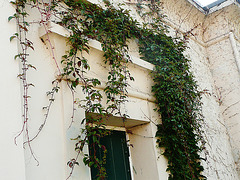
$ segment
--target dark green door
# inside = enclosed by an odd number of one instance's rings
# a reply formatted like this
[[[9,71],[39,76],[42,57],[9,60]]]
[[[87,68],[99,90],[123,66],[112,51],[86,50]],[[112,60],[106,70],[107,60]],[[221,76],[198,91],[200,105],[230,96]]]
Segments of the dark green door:
[[[107,176],[106,180],[131,180],[130,166],[129,163],[129,153],[126,141],[126,136],[125,132],[121,131],[111,131],[111,134],[102,138],[101,139],[101,144],[104,145],[107,149],[107,156],[105,168],[106,168]],[[92,180],[95,180],[97,176],[97,169],[92,167],[91,172]],[[100,149],[98,149],[97,154],[97,155],[100,159],[102,154]],[[91,154],[91,150],[90,148],[90,152]]]

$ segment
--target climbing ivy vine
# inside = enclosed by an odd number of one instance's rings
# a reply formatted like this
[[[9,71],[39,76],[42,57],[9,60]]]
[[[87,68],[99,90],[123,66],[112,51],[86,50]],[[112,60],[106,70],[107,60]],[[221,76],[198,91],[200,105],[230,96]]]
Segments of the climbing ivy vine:
[[[182,41],[175,41],[170,37],[161,33],[160,34],[146,33],[144,37],[140,39],[140,52],[144,55],[143,58],[155,65],[155,69],[152,73],[152,76],[155,83],[152,90],[156,98],[156,103],[158,107],[157,111],[161,114],[162,124],[157,125],[158,129],[155,136],[159,138],[157,142],[159,147],[166,148],[163,154],[168,160],[168,171],[170,172],[169,179],[200,179],[205,177],[201,175],[203,168],[200,161],[201,159],[199,153],[201,149],[198,145],[198,141],[202,139],[201,134],[201,127],[200,123],[202,120],[201,111],[201,93],[197,90],[197,86],[189,67],[189,60],[183,56],[184,46],[182,45]]]
[[[105,179],[107,175],[104,166],[106,162],[107,150],[105,146],[100,143],[100,139],[110,133],[106,128],[104,121],[113,115],[119,115],[125,121],[129,116],[121,112],[121,105],[127,100],[127,92],[128,82],[134,79],[131,75],[128,69],[128,65],[131,61],[128,51],[128,46],[127,44],[129,39],[138,39],[139,51],[143,59],[155,65],[155,67],[151,74],[154,82],[152,90],[156,99],[157,109],[162,119],[162,123],[158,125],[156,135],[158,148],[164,148],[163,154],[168,160],[168,165],[169,179],[179,180],[186,179],[206,179],[202,174],[203,168],[201,164],[201,158],[199,154],[203,148],[199,146],[202,141],[201,130],[201,123],[203,119],[201,115],[201,94],[198,90],[197,84],[190,70],[189,61],[183,54],[186,47],[185,39],[177,38],[173,38],[167,35],[167,28],[163,23],[164,16],[161,12],[160,6],[156,1],[146,5],[148,10],[143,11],[143,5],[139,3],[136,8],[139,10],[139,15],[144,19],[142,23],[138,22],[131,17],[129,11],[119,6],[116,7],[107,0],[104,0],[104,6],[97,5],[83,0],[53,0],[47,3],[44,3],[37,0],[19,0],[12,2],[16,7],[16,13],[8,19],[16,19],[19,31],[10,38],[10,40],[17,38],[20,43],[22,51],[15,57],[21,60],[23,73],[18,76],[23,80],[24,96],[24,126],[20,133],[27,132],[27,138],[26,142],[31,150],[31,141],[36,138],[44,126],[53,101],[54,94],[59,90],[59,83],[66,82],[70,89],[73,95],[73,103],[84,109],[86,113],[86,118],[82,120],[84,127],[81,133],[75,140],[77,141],[75,149],[78,152],[77,157],[69,161],[68,165],[72,170],[69,177],[71,176],[74,166],[78,164],[77,159],[84,146],[87,145],[92,149],[92,153],[84,155],[83,161],[87,166],[98,168],[98,179]],[[30,65],[27,60],[28,49],[33,49],[33,43],[27,37],[29,23],[25,20],[28,15],[25,9],[26,5],[33,8],[37,8],[41,15],[40,25],[45,27],[48,21],[53,17],[54,21],[69,30],[70,34],[67,44],[70,48],[62,58],[62,70],[54,57],[55,62],[59,72],[58,78],[54,80],[55,86],[50,92],[50,101],[49,105],[45,107],[47,110],[45,121],[41,126],[38,133],[31,139],[28,134],[28,89],[31,84],[27,82],[27,70],[34,67]],[[108,79],[105,85],[104,94],[95,88],[102,83],[98,78],[88,78],[86,75],[90,68],[88,61],[84,56],[84,53],[90,53],[88,43],[89,39],[93,39],[100,42],[104,53],[104,62],[109,66]],[[74,94],[80,86],[85,95],[85,99],[75,100]],[[101,148],[104,154],[101,160],[95,155],[97,147]],[[107,99],[107,105],[106,107],[101,103],[104,95]],[[98,115],[92,117],[93,113]],[[51,42],[48,37],[51,49]]]

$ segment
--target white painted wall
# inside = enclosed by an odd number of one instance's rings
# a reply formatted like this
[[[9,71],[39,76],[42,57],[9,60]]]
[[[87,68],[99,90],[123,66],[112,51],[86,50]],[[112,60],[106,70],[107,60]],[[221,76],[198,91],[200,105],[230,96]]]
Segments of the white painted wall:
[[[18,133],[21,129],[22,125],[21,111],[22,107],[21,98],[20,86],[20,82],[17,76],[19,73],[19,66],[18,61],[14,61],[14,56],[18,53],[17,44],[15,40],[10,43],[9,39],[16,31],[16,26],[14,21],[8,23],[8,17],[14,14],[15,10],[10,4],[8,0],[0,0],[0,14],[1,18],[0,20],[1,34],[0,32],[1,46],[0,56],[1,62],[1,69],[0,73],[1,77],[0,82],[1,86],[0,99],[0,105],[1,109],[0,114],[0,139],[1,145],[0,152],[0,179],[14,180],[18,179],[23,180],[25,179],[25,168],[24,151],[22,147],[23,142],[22,137],[17,138],[18,147],[14,143],[14,138]]]

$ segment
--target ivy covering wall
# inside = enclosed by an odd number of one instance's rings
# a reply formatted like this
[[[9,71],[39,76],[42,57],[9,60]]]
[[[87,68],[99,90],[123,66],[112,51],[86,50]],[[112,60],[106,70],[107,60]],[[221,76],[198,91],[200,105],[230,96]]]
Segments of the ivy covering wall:
[[[69,161],[68,165],[73,171],[74,166],[78,164],[77,158],[85,145],[89,145],[94,150],[98,146],[103,150],[104,154],[103,158],[99,159],[93,154],[85,154],[84,163],[90,167],[93,166],[99,170],[98,179],[105,179],[107,175],[104,166],[106,162],[107,150],[100,142],[100,138],[110,133],[106,128],[104,121],[113,115],[118,115],[125,121],[128,115],[121,112],[121,106],[127,99],[127,92],[128,82],[134,80],[128,68],[128,64],[132,62],[128,52],[128,39],[138,39],[139,52],[143,59],[155,65],[155,67],[151,74],[154,82],[152,91],[156,99],[157,111],[161,116],[162,124],[157,125],[158,129],[156,133],[158,148],[164,148],[163,154],[168,160],[168,165],[169,179],[179,180],[186,179],[206,179],[202,174],[203,168],[201,164],[201,158],[199,154],[202,149],[199,145],[202,143],[201,128],[201,123],[203,119],[201,115],[201,92],[198,91],[196,82],[190,70],[189,61],[183,54],[186,47],[186,40],[167,35],[167,28],[164,24],[164,16],[161,12],[161,7],[159,2],[152,2],[148,4],[137,4],[136,8],[140,10],[139,16],[144,20],[140,23],[131,17],[129,11],[120,6],[115,6],[108,1],[104,0],[105,7],[81,0],[56,0],[46,3],[36,0],[18,0],[12,3],[16,8],[16,13],[8,18],[9,20],[16,19],[19,31],[10,38],[10,40],[17,38],[21,46],[21,52],[15,56],[22,64],[22,72],[19,76],[23,82],[24,96],[24,126],[20,134],[28,131],[28,89],[30,85],[27,81],[27,70],[32,67],[27,56],[29,50],[34,49],[34,45],[27,37],[27,35],[30,24],[27,20],[28,14],[25,7],[28,6],[38,9],[42,19],[39,24],[45,27],[48,21],[51,21],[51,17],[57,18],[57,23],[69,30],[71,34],[66,45],[71,46],[68,52],[62,57],[61,66],[56,63],[56,67],[59,71],[59,78],[54,81],[54,87],[49,94],[52,97],[60,90],[59,83],[67,83],[73,94],[76,90],[76,87],[80,86],[87,97],[78,101],[73,102],[85,110],[86,114],[94,113],[99,115],[93,117],[89,115],[81,121],[85,128],[75,140],[77,141],[75,149],[78,153],[77,157]],[[109,66],[108,80],[105,85],[104,94],[107,98],[107,107],[102,104],[103,94],[98,90],[95,87],[103,83],[96,78],[88,78],[86,75],[91,68],[83,52],[90,53],[88,43],[89,39],[93,39],[100,42],[104,53],[104,62]],[[28,135],[25,144],[27,144],[31,150],[31,142],[37,137],[44,126],[47,119],[47,114],[46,118],[38,133],[33,138]],[[51,99],[50,104],[46,107],[48,113],[53,102]],[[88,140],[92,137],[92,141]],[[51,43],[49,39],[50,47]]]

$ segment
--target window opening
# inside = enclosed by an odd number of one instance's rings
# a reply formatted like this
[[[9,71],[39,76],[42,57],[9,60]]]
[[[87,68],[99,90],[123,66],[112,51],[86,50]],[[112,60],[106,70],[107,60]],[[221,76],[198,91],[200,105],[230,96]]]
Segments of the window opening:
[[[110,135],[101,138],[100,143],[106,147],[107,151],[107,155],[105,167],[106,169],[107,176],[106,180],[131,180],[131,175],[129,159],[129,152],[126,140],[126,133],[123,131],[111,131]],[[92,180],[98,179],[97,178],[97,169],[93,167],[91,167],[91,174]],[[96,156],[100,158],[104,155],[103,154],[101,147],[96,150]],[[90,137],[89,153],[93,155],[92,149],[90,145],[92,144],[92,140]]]

